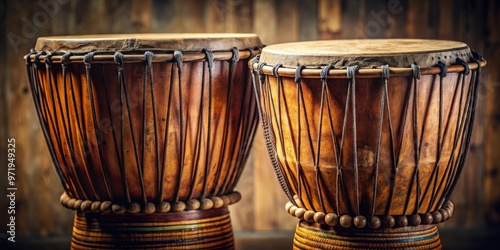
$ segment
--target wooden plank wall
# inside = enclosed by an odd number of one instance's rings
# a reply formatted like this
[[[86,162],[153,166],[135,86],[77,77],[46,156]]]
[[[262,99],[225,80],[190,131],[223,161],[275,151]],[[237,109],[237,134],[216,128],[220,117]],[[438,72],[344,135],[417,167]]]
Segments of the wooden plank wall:
[[[45,3],[53,3],[47,11],[37,1],[23,0],[14,1],[0,0],[0,33],[4,34],[0,40],[0,111],[0,176],[6,176],[6,137],[15,137],[17,142],[17,231],[20,236],[66,235],[70,232],[73,213],[62,208],[58,201],[62,188],[57,178],[40,131],[29,90],[22,56],[33,46],[38,36],[107,33],[174,32],[256,32],[266,44],[303,40],[350,38],[410,37],[417,38],[450,39],[464,41],[484,55],[490,62],[483,77],[473,140],[469,160],[453,198],[456,204],[456,219],[445,223],[445,227],[468,226],[479,226],[487,223],[500,224],[500,159],[500,75],[496,70],[500,65],[500,37],[497,26],[499,22],[500,2],[493,0],[468,1],[394,0],[389,1],[347,0],[284,1],[274,0],[140,0],[91,0],[87,1],[65,0],[41,0]],[[266,230],[292,230],[297,221],[284,212],[285,197],[279,187],[267,156],[261,131],[259,131],[248,163],[237,189],[243,193],[243,201],[231,207],[234,229],[239,231]],[[0,180],[0,230],[6,225],[6,180]],[[18,40],[11,42],[12,34],[18,35]]]
[[[491,69],[487,74],[485,91],[482,93],[487,102],[485,122],[486,137],[485,142],[486,155],[485,176],[485,194],[484,198],[485,202],[486,215],[490,224],[500,224],[500,191],[499,187],[500,181],[500,156],[499,152],[500,130],[500,71],[497,70],[500,68],[500,42],[500,32],[498,28],[500,21],[500,3],[494,0],[490,0],[488,8],[488,23],[490,34],[486,41],[487,43],[486,53],[489,59],[489,64],[488,68]]]

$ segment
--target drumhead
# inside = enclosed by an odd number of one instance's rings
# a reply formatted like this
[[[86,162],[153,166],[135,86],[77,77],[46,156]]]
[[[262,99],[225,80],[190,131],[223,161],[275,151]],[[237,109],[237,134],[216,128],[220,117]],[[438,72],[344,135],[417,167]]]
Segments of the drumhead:
[[[253,34],[244,34],[222,33],[217,34],[193,33],[170,33],[168,34],[108,34],[88,35],[66,36],[58,36],[42,37],[38,38],[35,49],[38,51],[46,51],[69,52],[75,53],[95,51],[96,52],[116,52],[114,51],[128,52],[150,50],[178,50],[182,51],[207,49],[208,50],[228,50],[234,47],[239,49],[248,48],[253,48],[262,44],[257,35]]]
[[[260,61],[272,65],[282,64],[284,66],[288,66],[293,67],[301,65],[310,66],[317,66],[332,65],[338,68],[344,68],[353,65],[358,65],[362,68],[376,68],[386,64],[392,67],[410,67],[411,63],[416,63],[421,67],[428,67],[435,66],[439,60],[449,65],[455,63],[457,57],[467,62],[472,58],[471,50],[465,43],[453,41],[415,39],[366,39],[364,40],[334,40],[314,41],[287,43],[272,45],[268,46],[263,49]]]

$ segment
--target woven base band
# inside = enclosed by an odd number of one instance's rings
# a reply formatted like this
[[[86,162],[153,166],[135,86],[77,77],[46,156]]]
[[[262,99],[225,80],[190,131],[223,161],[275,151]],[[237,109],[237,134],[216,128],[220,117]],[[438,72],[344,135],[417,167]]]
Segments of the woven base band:
[[[207,210],[198,210],[170,213],[136,214],[122,214],[86,213],[78,212],[75,217],[71,245],[71,249],[81,250],[86,249],[206,249],[234,249],[234,241],[230,218],[227,205],[220,208]]]
[[[322,226],[316,223],[310,223],[302,220],[297,226],[294,238],[293,249],[412,249],[416,250],[433,249],[442,249],[441,243],[436,225],[423,225],[411,227],[372,230],[374,229],[364,229],[352,228],[348,229],[340,227],[334,228]]]

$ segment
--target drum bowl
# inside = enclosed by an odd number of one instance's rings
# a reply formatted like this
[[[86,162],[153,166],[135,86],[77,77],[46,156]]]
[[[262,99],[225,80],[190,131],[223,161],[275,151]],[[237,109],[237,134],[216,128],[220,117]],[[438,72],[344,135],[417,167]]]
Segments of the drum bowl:
[[[26,58],[29,79],[36,108],[49,150],[66,193],[61,198],[62,205],[78,211],[73,232],[72,248],[183,247],[208,248],[233,247],[232,233],[227,206],[239,200],[240,195],[233,190],[242,172],[253,138],[257,122],[256,104],[250,82],[250,72],[246,66],[250,58],[259,53],[262,45],[255,34],[128,34],[38,38],[36,48]]]
[[[480,70],[485,61],[461,42],[410,39],[378,40],[343,40],[303,42],[273,45],[266,47],[260,57],[250,63],[254,76],[254,88],[259,99],[259,108],[269,153],[282,188],[290,201],[286,206],[288,212],[301,220],[297,228],[294,246],[299,249],[310,247],[327,248],[345,246],[365,248],[417,247],[425,239],[428,248],[440,248],[440,241],[434,225],[450,218],[453,212],[453,205],[449,199],[465,162],[473,124]]]

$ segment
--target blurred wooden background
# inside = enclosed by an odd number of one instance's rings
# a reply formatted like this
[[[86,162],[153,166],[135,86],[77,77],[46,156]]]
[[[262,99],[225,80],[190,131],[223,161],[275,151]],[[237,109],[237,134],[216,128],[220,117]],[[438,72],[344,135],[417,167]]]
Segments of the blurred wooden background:
[[[0,0],[0,66],[0,179],[0,232],[3,233],[7,220],[6,178],[7,164],[6,154],[7,138],[16,138],[16,184],[17,188],[16,227],[17,236],[59,236],[70,235],[73,212],[64,209],[58,202],[62,189],[53,167],[39,126],[27,81],[25,65],[22,58],[35,43],[37,36],[110,33],[179,32],[248,32],[258,34],[265,44],[318,39],[403,37],[459,40],[483,54],[489,63],[481,83],[477,116],[472,144],[468,162],[453,196],[456,205],[454,219],[445,223],[442,227],[477,227],[500,224],[500,121],[500,31],[500,1],[490,0],[471,1],[467,0],[446,1],[422,0],[318,0],[310,1],[290,0],[286,1],[272,0],[136,0],[91,0],[87,1],[67,0],[20,0],[14,1]],[[276,180],[265,149],[262,133],[259,132],[243,176],[237,188],[243,195],[242,201],[231,207],[233,226],[236,231],[293,230],[297,221],[284,211],[285,198]]]

